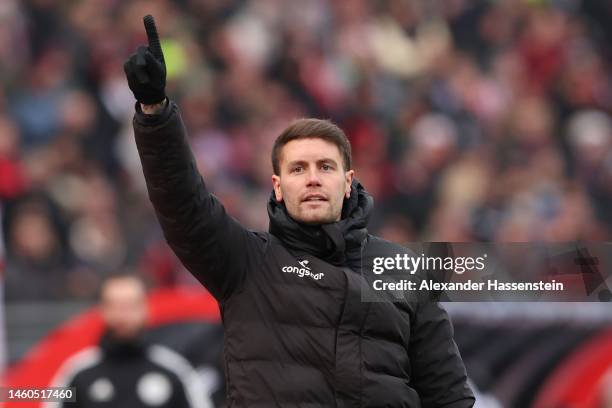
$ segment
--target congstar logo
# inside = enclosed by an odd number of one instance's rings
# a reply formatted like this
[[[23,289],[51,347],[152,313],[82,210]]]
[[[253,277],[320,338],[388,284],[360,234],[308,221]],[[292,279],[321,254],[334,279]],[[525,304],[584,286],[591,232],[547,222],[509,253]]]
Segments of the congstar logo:
[[[313,273],[308,265],[310,261],[306,260],[301,260],[303,261],[298,261],[300,267],[296,266],[284,266],[282,269],[283,272],[288,273],[294,273],[301,277],[308,276],[315,280],[320,280],[324,275],[324,273]]]

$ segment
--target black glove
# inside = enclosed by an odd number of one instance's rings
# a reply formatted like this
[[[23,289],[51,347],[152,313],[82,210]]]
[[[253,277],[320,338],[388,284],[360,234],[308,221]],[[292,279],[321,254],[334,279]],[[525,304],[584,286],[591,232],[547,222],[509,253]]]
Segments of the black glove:
[[[124,64],[124,69],[128,82],[130,88],[133,93],[136,100],[141,103],[147,105],[153,105],[161,102],[165,99],[166,71],[165,63],[154,20],[150,14],[143,18],[149,45],[148,47],[140,46],[135,54],[132,54]]]

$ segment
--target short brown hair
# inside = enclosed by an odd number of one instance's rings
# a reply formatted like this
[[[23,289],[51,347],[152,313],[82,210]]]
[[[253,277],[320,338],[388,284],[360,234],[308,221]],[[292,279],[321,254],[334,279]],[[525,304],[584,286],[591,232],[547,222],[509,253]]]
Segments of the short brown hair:
[[[271,156],[274,174],[280,175],[280,156],[281,150],[289,141],[310,138],[319,138],[332,143],[337,146],[342,157],[345,171],[348,171],[351,167],[351,147],[350,143],[342,129],[329,120],[309,118],[302,118],[294,121],[278,136],[274,143]]]

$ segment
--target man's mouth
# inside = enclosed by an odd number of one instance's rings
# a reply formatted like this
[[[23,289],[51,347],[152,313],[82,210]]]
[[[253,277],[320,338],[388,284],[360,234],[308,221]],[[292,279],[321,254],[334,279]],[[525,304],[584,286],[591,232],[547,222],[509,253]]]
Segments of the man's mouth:
[[[307,194],[302,200],[302,202],[322,202],[327,201],[327,199],[324,195],[318,194]]]

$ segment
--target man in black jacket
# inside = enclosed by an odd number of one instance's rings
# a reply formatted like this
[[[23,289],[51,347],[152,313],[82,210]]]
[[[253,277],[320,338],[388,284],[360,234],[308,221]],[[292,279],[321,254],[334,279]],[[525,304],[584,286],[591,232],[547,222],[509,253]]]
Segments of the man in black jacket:
[[[167,347],[149,342],[144,337],[148,310],[145,283],[135,275],[122,274],[110,277],[101,285],[99,309],[105,325],[105,331],[98,344],[84,349],[69,358],[60,368],[51,383],[55,386],[69,386],[75,388],[75,401],[62,403],[63,408],[145,408],[154,406],[160,408],[212,408],[212,403],[197,372],[184,357]],[[50,404],[49,408],[61,405],[57,403]]]
[[[330,122],[313,119],[295,121],[276,141],[273,151],[273,191],[268,204],[270,227],[268,233],[248,231],[226,213],[218,199],[209,192],[196,168],[178,108],[165,94],[165,64],[152,17],[144,18],[150,47],[140,47],[124,65],[129,85],[137,101],[134,122],[135,137],[150,197],[168,242],[183,263],[219,302],[225,330],[225,359],[228,405],[234,407],[442,407],[465,408],[474,406],[474,397],[467,384],[466,372],[453,339],[452,328],[443,309],[435,302],[396,302],[384,297],[376,302],[362,301],[362,295],[371,293],[371,270],[361,267],[374,257],[408,253],[406,249],[368,234],[366,227],[373,207],[373,199],[353,177],[350,160],[350,146],[342,131]]]

